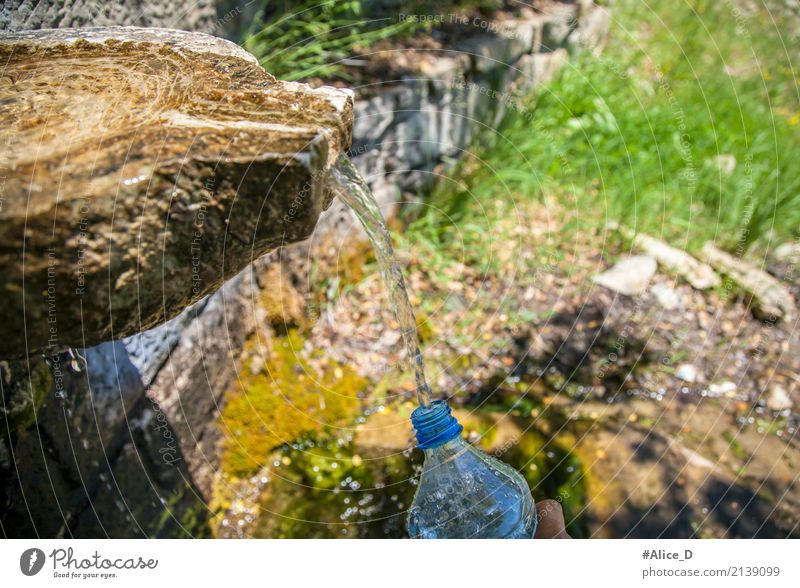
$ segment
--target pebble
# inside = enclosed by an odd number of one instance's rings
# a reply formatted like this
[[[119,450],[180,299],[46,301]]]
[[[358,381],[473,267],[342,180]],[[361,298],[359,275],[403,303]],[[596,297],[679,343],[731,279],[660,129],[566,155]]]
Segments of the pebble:
[[[734,392],[736,389],[736,384],[732,382],[728,381],[723,381],[725,382],[714,383],[709,386],[708,391],[713,394],[717,395],[721,395]]]
[[[681,364],[677,369],[675,373],[676,377],[686,382],[693,383],[697,381],[698,377],[698,370],[694,365],[690,364]]]
[[[775,385],[771,387],[766,403],[768,408],[774,411],[779,411],[792,408],[793,404],[791,399],[786,389],[779,385]]]
[[[676,309],[680,306],[681,300],[677,291],[665,284],[657,283],[652,286],[651,291],[659,304],[664,308],[668,310],[672,310]]]

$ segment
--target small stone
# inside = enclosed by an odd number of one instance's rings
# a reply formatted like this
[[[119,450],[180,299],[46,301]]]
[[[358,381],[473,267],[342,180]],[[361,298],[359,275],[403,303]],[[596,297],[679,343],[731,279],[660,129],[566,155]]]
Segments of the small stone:
[[[708,389],[709,392],[716,395],[722,395],[736,391],[736,384],[729,381],[724,382],[716,383],[711,384]]]
[[[621,227],[617,227],[623,234],[632,239],[633,246],[640,249],[646,254],[654,257],[659,265],[683,278],[695,289],[703,290],[718,286],[721,282],[720,278],[710,266],[699,261],[694,257],[682,249],[674,247],[661,240],[642,233],[634,234],[630,231]]]
[[[651,291],[658,302],[662,307],[668,310],[672,310],[678,308],[680,305],[680,297],[677,291],[665,284],[657,283],[652,286]]]
[[[693,383],[697,381],[698,377],[698,370],[694,365],[690,364],[681,364],[677,369],[675,373],[676,377],[686,382]]]
[[[639,255],[629,257],[621,261],[608,270],[596,276],[594,282],[611,290],[624,295],[633,296],[643,293],[647,288],[656,271],[657,265],[655,260],[652,256]]]
[[[779,385],[775,385],[771,387],[766,403],[768,408],[774,411],[780,411],[792,408],[793,404],[791,399],[786,389]]]

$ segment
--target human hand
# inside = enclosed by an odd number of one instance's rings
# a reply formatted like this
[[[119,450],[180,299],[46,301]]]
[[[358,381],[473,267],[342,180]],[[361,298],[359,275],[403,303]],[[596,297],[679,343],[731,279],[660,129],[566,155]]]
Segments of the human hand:
[[[561,505],[558,501],[550,499],[545,499],[536,502],[538,525],[535,535],[535,539],[570,539],[570,535],[566,532],[563,511]]]

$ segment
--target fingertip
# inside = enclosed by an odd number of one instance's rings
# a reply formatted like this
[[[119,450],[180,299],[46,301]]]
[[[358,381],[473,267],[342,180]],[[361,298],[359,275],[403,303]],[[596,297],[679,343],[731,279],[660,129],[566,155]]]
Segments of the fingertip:
[[[558,501],[551,499],[544,499],[536,503],[538,521],[538,525],[535,538],[570,538],[565,529],[565,523],[562,506]]]

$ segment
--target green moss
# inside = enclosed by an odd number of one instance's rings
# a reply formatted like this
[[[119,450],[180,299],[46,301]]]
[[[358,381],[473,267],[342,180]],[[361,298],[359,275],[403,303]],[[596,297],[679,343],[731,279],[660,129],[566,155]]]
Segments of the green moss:
[[[723,432],[723,438],[729,443],[729,447],[731,452],[735,457],[741,461],[747,461],[750,457],[748,453],[741,445],[737,439],[735,434],[728,431]]]
[[[313,435],[325,434],[338,427],[349,425],[361,411],[361,398],[367,387],[368,382],[347,366],[329,362],[323,371],[316,371],[307,360],[301,357],[304,342],[296,330],[290,330],[287,334],[275,340],[271,355],[261,370],[253,375],[250,362],[240,373],[241,389],[231,393],[222,414],[223,445],[222,468],[226,474],[241,477],[252,475],[268,462],[269,455],[277,447]]]
[[[23,430],[35,424],[37,411],[52,387],[52,377],[48,366],[43,360],[30,358],[28,362],[16,362],[0,361],[0,377],[2,381],[3,401],[0,405],[0,431],[4,434],[18,430]]]
[[[421,343],[425,343],[433,339],[435,334],[433,326],[426,312],[421,309],[417,309],[416,314],[416,324],[418,336]]]
[[[170,496],[160,514],[154,535],[160,538],[202,538],[212,536],[208,520],[208,508],[204,502],[198,499],[184,487]]]

